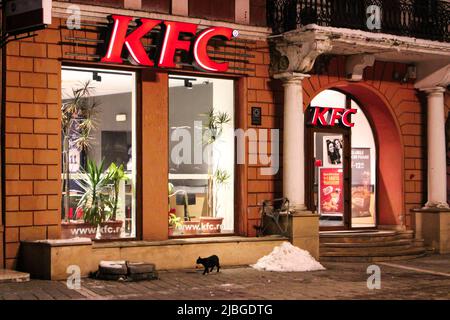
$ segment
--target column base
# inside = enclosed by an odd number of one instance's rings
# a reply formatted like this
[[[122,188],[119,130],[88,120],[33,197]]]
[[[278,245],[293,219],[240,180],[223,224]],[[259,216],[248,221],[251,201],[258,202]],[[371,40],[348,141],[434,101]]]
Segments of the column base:
[[[303,204],[290,204],[289,209],[289,211],[293,214],[305,212],[310,214],[313,212],[309,211],[308,211],[307,207]]]
[[[438,202],[430,201],[425,204],[425,205],[422,209],[426,210],[429,209],[438,209],[449,210],[450,208],[450,206],[445,202]]]
[[[289,235],[291,243],[295,246],[307,251],[317,260],[319,259],[319,216],[316,214],[311,213],[313,212],[302,210],[304,211],[298,211],[290,215],[289,218],[290,223],[289,228]]]
[[[439,254],[446,254],[450,253],[450,209],[434,208],[435,209],[430,208],[426,209],[415,209],[411,211],[414,213],[414,219],[416,238],[423,238],[425,247]]]

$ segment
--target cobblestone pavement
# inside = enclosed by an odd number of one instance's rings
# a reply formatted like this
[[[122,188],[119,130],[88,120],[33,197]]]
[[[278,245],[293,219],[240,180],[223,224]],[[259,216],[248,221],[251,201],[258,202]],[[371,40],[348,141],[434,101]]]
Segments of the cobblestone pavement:
[[[376,263],[381,269],[381,290],[368,290],[366,283],[369,276],[366,272],[369,263],[324,263],[326,271],[291,273],[260,272],[247,267],[229,268],[221,269],[221,272],[203,276],[200,269],[169,271],[161,271],[159,280],[139,282],[111,282],[88,279],[82,279],[82,288],[78,290],[69,290],[64,282],[33,280],[26,283],[0,283],[0,299],[11,300],[20,299],[24,300],[37,299],[49,300],[92,299],[183,299],[191,300],[218,299],[230,300],[235,299],[337,299],[450,299],[450,255],[435,255],[414,260],[385,263]]]

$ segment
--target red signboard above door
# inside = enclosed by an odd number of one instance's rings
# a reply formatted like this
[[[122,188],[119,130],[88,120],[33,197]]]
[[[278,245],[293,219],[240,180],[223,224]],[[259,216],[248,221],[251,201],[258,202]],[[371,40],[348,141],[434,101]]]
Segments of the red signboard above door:
[[[124,54],[128,54],[130,59],[133,64],[150,67],[172,68],[175,67],[175,52],[181,51],[189,56],[190,63],[197,68],[203,71],[212,72],[226,72],[228,69],[228,62],[215,62],[209,57],[207,49],[209,41],[214,38],[221,38],[226,40],[230,40],[238,35],[237,31],[230,28],[222,27],[212,27],[198,31],[198,25],[190,23],[156,20],[143,18],[135,20],[137,24],[130,33],[129,29],[134,17],[117,15],[113,15],[109,17],[112,26],[108,35],[106,51],[101,59],[102,62],[109,63],[123,63]],[[162,32],[160,37],[154,46],[156,46],[155,55],[150,56],[141,40],[151,33],[155,28],[160,28]]]
[[[356,109],[334,108],[326,107],[309,107],[308,110],[307,119],[307,123],[314,126],[323,126],[325,127],[330,126],[332,127],[338,124],[342,125],[349,128],[354,127],[355,123],[351,122],[351,115],[357,114],[358,110]]]

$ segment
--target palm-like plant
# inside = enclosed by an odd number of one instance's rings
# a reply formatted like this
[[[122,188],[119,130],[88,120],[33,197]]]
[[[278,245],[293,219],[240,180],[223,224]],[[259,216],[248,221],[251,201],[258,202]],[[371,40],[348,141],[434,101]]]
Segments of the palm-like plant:
[[[228,113],[224,112],[217,111],[213,108],[207,113],[203,115],[207,117],[207,122],[205,126],[206,131],[205,132],[205,137],[204,141],[207,145],[211,145],[219,139],[223,132],[224,125],[229,123],[232,120]]]
[[[207,193],[208,207],[208,216],[215,216],[217,212],[215,203],[217,196],[215,196],[215,179],[217,183],[217,177],[224,178],[223,174],[227,172],[218,168],[216,170],[212,162],[213,154],[213,144],[217,142],[223,133],[225,125],[231,122],[231,117],[227,112],[223,112],[217,111],[213,108],[206,114],[203,115],[207,117],[205,128],[205,133],[203,137],[203,141],[205,145],[209,148],[209,153],[208,180],[208,189]],[[228,177],[226,180],[230,178],[228,173]]]
[[[111,214],[111,210],[114,206],[111,200],[109,191],[111,178],[109,172],[103,172],[104,162],[102,161],[98,167],[93,161],[88,159],[86,169],[81,169],[82,174],[82,178],[76,181],[79,187],[83,190],[84,194],[79,201],[77,209],[82,209],[83,213],[84,221],[92,224],[96,226],[100,225],[100,223],[107,221]]]
[[[178,194],[183,194],[185,205],[184,203],[185,209],[185,213],[186,217],[190,220],[188,208],[188,195],[186,191],[181,189],[176,191],[174,186],[172,183],[168,183],[168,193],[169,209],[170,212],[170,198],[177,195]]]
[[[125,181],[129,179],[127,175],[125,173],[123,164],[122,163],[119,167],[113,162],[110,166],[108,170],[108,177],[113,187],[113,191],[111,199],[112,205],[112,213],[111,220],[114,221],[116,220],[117,211],[118,207],[120,182]]]
[[[72,147],[76,147],[79,151],[89,149],[92,143],[91,132],[96,128],[97,124],[95,119],[96,117],[98,104],[92,96],[94,88],[91,86],[90,81],[80,84],[80,87],[72,89],[72,98],[62,103],[61,111],[62,115],[63,156],[64,188],[65,193],[64,210],[64,220],[68,221],[68,214],[70,206],[70,188],[69,183],[70,179],[69,158],[69,151]]]
[[[215,214],[217,215],[219,208],[218,193],[219,195],[220,188],[228,184],[229,180],[231,176],[229,172],[223,169],[217,169],[214,174],[214,181],[215,185],[214,192]]]

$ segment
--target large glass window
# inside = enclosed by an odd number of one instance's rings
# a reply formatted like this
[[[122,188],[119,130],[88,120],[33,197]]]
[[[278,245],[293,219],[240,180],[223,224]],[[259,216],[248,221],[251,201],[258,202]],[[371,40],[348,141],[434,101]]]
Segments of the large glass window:
[[[135,238],[136,224],[135,182],[136,178],[136,153],[135,114],[136,104],[135,73],[86,68],[64,67],[62,73],[62,173],[63,186],[62,195],[62,234],[63,238],[87,237],[95,239]]]
[[[169,197],[169,236],[204,235],[222,233],[233,233],[234,225],[234,84],[232,80],[201,77],[191,77],[173,75],[169,77]]]

